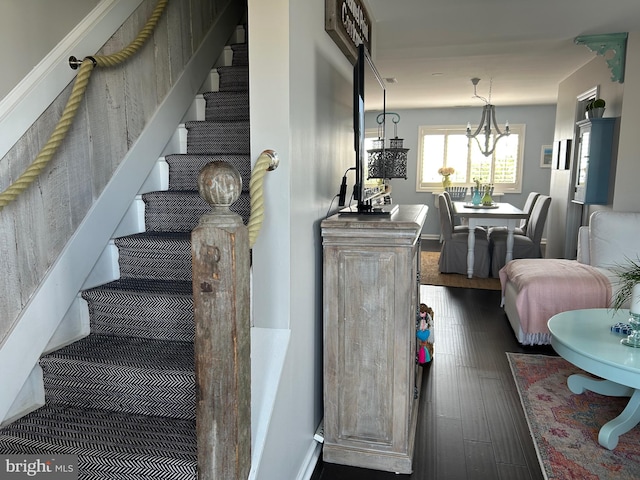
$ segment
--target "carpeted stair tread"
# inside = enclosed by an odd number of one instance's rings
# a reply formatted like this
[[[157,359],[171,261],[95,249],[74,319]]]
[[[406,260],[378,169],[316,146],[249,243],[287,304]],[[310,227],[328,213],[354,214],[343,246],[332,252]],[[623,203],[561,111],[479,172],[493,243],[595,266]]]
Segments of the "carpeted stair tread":
[[[250,129],[248,121],[189,121],[184,124],[187,131],[187,154],[250,154]]]
[[[126,367],[138,367],[151,368],[158,370],[182,372],[187,371],[191,372],[194,367],[193,342],[165,341],[132,337],[91,334],[81,339],[46,355],[41,358],[41,365],[53,361],[66,360]]]
[[[219,91],[217,92],[208,92],[203,94],[206,103],[205,112],[205,121],[249,121],[249,103],[247,91]]]
[[[131,480],[140,478],[185,479],[196,479],[197,450],[194,421],[154,416],[136,415],[97,409],[88,409],[57,405],[47,405],[22,418],[0,431],[0,451],[21,454],[73,454],[79,456],[79,478],[124,479]]]
[[[238,90],[248,91],[249,83],[249,67],[245,65],[240,65],[236,66],[227,66],[217,67],[217,71],[219,76],[219,91],[240,91]]]
[[[165,280],[159,279],[133,279],[123,278],[99,286],[94,288],[83,291],[83,298],[87,299],[97,292],[126,292],[146,294],[159,294],[165,296],[192,296],[192,285],[190,282]]]
[[[92,334],[76,342],[41,358],[40,365],[43,371],[47,403],[75,405],[79,407],[106,409],[146,415],[159,415],[175,418],[195,418],[195,383],[193,342],[166,341],[120,336]]]
[[[145,223],[148,231],[164,231],[183,232],[192,231],[198,224],[201,216],[211,211],[211,206],[202,199],[197,191],[162,191],[153,192],[142,195],[145,206]],[[246,226],[250,213],[250,197],[247,192],[243,192],[238,199],[229,209],[241,216]]]
[[[245,43],[237,43],[230,46],[233,52],[232,59],[232,66],[245,66],[249,64],[248,55],[248,45]]]
[[[120,272],[121,278],[171,280],[191,282],[192,278],[191,234],[187,232],[144,232],[114,239],[114,243],[118,247]]]
[[[193,341],[194,335],[194,328],[192,289],[192,283],[188,281],[121,279],[82,292],[82,297],[87,301],[90,315],[91,331],[98,334],[130,336],[162,340]]]
[[[243,184],[242,187],[243,191],[248,192],[250,183],[251,173],[251,167],[250,156],[247,154],[203,154],[199,155],[187,154],[173,154],[165,156],[165,160],[169,166],[169,190],[197,190],[197,182],[198,176],[203,167],[211,162],[218,161],[223,161],[231,164],[237,169],[241,176]]]

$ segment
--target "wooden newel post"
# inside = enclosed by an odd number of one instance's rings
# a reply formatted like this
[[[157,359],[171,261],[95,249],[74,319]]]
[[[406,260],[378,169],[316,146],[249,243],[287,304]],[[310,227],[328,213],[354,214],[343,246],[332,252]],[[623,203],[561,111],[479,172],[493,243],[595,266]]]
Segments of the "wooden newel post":
[[[250,391],[251,385],[249,281],[249,248],[248,231],[240,216],[230,211],[228,207],[240,196],[242,182],[240,175],[234,167],[224,162],[212,162],[203,168],[198,179],[200,195],[212,206],[212,211],[202,216],[197,227],[192,232],[193,290],[195,322],[195,360],[197,399],[198,480],[247,480],[251,461]]]

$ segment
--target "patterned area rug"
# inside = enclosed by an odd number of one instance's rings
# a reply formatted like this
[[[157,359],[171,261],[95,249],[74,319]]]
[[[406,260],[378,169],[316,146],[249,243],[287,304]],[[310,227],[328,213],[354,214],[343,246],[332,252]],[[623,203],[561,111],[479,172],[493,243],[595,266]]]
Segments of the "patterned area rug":
[[[572,373],[585,373],[560,357],[524,354],[507,353],[513,374],[536,448],[542,469],[547,479],[618,480],[640,478],[640,425],[620,437],[618,445],[612,452],[598,444],[598,433],[601,426],[618,415],[627,404],[628,398],[609,397],[589,392],[574,394],[566,387],[567,379]]]
[[[439,272],[438,264],[440,252],[424,251],[421,254],[421,284],[452,287],[494,290],[501,290],[500,280],[496,278],[480,278],[476,277],[469,279],[466,275],[456,274],[455,273],[445,274]]]

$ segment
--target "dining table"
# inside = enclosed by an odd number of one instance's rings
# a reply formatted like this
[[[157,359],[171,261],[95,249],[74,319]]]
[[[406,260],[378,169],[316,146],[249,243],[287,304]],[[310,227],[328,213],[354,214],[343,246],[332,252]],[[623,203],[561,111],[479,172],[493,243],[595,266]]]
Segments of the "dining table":
[[[475,242],[475,228],[482,226],[507,226],[506,254],[505,264],[512,259],[515,227],[520,223],[520,220],[528,218],[529,214],[517,207],[509,203],[501,202],[496,202],[489,205],[475,205],[469,202],[459,201],[453,202],[454,216],[468,219],[468,225],[467,274],[469,279],[473,277],[474,256]]]

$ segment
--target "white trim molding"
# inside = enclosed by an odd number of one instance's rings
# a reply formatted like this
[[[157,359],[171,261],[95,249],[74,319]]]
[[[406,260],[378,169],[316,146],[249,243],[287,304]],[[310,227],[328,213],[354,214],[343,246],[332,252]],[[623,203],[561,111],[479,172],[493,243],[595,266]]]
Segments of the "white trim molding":
[[[0,158],[3,158],[27,130],[73,79],[78,71],[70,68],[68,58],[73,55],[78,57],[95,54],[138,7],[144,0],[103,0],[40,62],[30,72],[9,94],[0,101]]]

